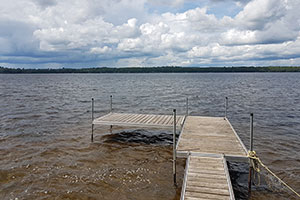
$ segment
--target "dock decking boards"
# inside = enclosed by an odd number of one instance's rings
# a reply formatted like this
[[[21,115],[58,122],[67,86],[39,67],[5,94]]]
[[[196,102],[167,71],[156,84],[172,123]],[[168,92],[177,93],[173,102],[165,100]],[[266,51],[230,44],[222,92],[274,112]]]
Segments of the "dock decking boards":
[[[233,156],[246,156],[246,150],[227,119],[225,119],[222,117],[208,117],[192,116],[188,116],[185,121],[185,123],[177,144],[177,153],[179,157],[186,157],[188,152],[194,152],[208,154],[223,154]]]
[[[92,124],[109,125],[130,126],[148,127],[169,128],[173,127],[173,123],[174,119],[173,115],[161,115],[143,114],[139,114],[119,113],[110,113],[108,114],[103,116],[95,119]],[[178,115],[180,116],[176,116],[176,126],[181,126],[183,123],[185,118],[186,117]]]
[[[192,200],[216,199],[217,200],[234,199],[231,186],[230,179],[228,180],[227,170],[226,162],[224,162],[224,158],[221,154],[220,157],[206,157],[190,156],[187,161],[186,170],[183,186],[182,188],[181,199]]]

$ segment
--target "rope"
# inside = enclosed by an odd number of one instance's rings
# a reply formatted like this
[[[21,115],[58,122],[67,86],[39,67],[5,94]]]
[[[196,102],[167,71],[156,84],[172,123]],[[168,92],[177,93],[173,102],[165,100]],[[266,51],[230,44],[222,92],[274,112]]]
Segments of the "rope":
[[[257,164],[259,164],[263,167],[272,175],[277,179],[291,191],[300,198],[300,194],[298,193],[286,183],[281,179],[274,173],[265,165],[262,162],[258,156],[257,156],[255,151],[248,151],[248,156],[250,159],[250,161],[252,165],[254,170],[259,173],[260,171],[259,165]]]

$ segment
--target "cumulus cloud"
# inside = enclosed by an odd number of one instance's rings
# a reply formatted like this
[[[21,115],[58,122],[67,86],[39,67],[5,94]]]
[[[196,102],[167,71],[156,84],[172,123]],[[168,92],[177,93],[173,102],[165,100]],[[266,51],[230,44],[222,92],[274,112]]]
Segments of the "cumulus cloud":
[[[242,24],[242,22],[245,29],[260,30],[264,29],[267,25],[281,19],[286,13],[285,3],[284,0],[268,0],[264,1],[260,0],[253,0],[246,5],[243,11],[239,13],[236,17],[240,24]]]
[[[0,10],[0,65],[13,66],[21,64],[41,64],[54,63],[58,66],[72,65],[78,64],[88,66],[132,66],[175,65],[192,66],[245,65],[252,64],[269,65],[277,62],[288,65],[300,65],[300,15],[298,11],[300,7],[300,1],[293,0],[207,0],[210,4],[219,3],[225,4],[234,2],[240,10],[236,15],[219,17],[211,11],[208,5],[194,5],[191,0],[164,1],[148,0],[105,0],[101,1],[91,0],[84,1],[76,0],[59,1],[55,0],[19,0],[18,3],[0,1],[1,5]],[[170,5],[170,11],[161,13],[153,12],[150,6]],[[173,7],[182,7],[182,11],[174,11]]]

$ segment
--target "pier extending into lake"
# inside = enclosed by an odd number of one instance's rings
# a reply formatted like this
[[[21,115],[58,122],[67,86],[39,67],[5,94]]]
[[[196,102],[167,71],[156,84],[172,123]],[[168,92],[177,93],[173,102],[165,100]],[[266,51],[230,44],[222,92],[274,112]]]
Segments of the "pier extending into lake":
[[[234,196],[231,183],[226,160],[247,160],[247,151],[244,145],[226,117],[212,117],[188,116],[186,120],[178,140],[176,148],[176,157],[186,157],[187,159],[181,195],[181,199],[234,199]]]
[[[227,161],[247,161],[247,150],[227,118],[227,97],[225,104],[225,117],[219,117],[188,116],[188,102],[185,116],[180,115],[176,117],[176,109],[173,110],[173,115],[134,114],[130,113],[115,113],[112,109],[112,95],[111,100],[110,112],[106,115],[94,119],[94,102],[92,99],[92,132],[91,139],[93,142],[94,132],[94,125],[114,125],[128,127],[141,127],[164,128],[169,128],[173,129],[173,169],[174,183],[176,186],[176,158],[186,158],[186,164],[183,183],[182,186],[181,199],[193,200],[200,199],[235,199],[231,183],[227,165]],[[179,136],[176,142],[176,134],[179,133]]]

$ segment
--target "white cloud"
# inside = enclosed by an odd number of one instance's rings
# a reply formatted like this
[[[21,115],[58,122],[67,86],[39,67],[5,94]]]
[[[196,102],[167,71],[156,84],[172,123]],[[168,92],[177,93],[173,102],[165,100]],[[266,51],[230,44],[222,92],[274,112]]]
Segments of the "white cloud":
[[[105,0],[101,1],[91,0],[84,1],[76,0],[57,1],[53,0],[18,0],[18,2],[0,0],[1,5],[0,10],[0,63],[6,63],[6,65],[52,63],[64,65],[68,63],[84,62],[93,66],[98,65],[124,66],[137,65],[147,66],[158,65],[182,65],[186,66],[209,65],[228,65],[256,63],[266,65],[277,62],[288,64],[299,64],[300,50],[300,12],[300,2],[296,0],[262,0],[242,1],[234,0],[242,10],[234,17],[226,16],[219,18],[214,14],[209,12],[208,6],[190,8],[182,12],[171,12],[173,7],[184,7],[187,2],[190,6],[193,1],[187,0],[170,1],[142,0]],[[158,13],[152,13],[148,5],[167,5],[171,2],[170,12]],[[211,0],[211,3],[228,2],[231,0]]]
[[[258,30],[263,30],[266,26],[275,21],[279,20],[286,15],[286,5],[287,3],[283,0],[254,0],[250,2],[245,6],[243,11],[239,13],[236,17],[236,19],[239,23],[239,24],[243,25],[245,29]]]
[[[102,47],[95,47],[91,48],[90,52],[96,54],[101,54],[106,53],[112,50],[110,49],[112,48],[107,47],[109,46],[106,46]]]
[[[257,43],[257,33],[256,31],[248,30],[241,30],[231,29],[221,34],[221,38],[222,44],[227,45],[237,45],[250,44]]]

